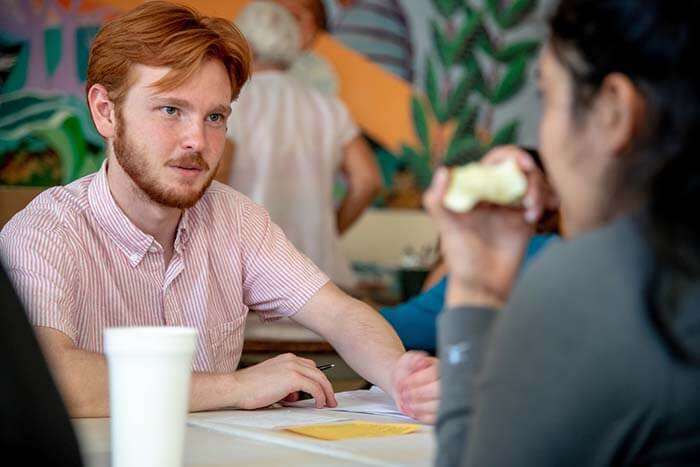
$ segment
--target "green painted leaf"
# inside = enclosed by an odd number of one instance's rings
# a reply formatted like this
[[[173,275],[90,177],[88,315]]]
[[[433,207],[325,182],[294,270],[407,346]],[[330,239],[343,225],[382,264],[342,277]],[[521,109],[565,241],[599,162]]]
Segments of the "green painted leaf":
[[[28,140],[26,139],[36,138],[43,141],[57,153],[61,161],[63,179],[63,183],[68,183],[76,179],[83,164],[86,153],[85,140],[81,128],[80,120],[68,110],[56,110],[50,117],[25,123],[14,127],[10,130],[0,130],[0,143]]]
[[[429,152],[430,148],[430,140],[426,112],[423,104],[419,98],[414,95],[411,99],[411,105],[414,129],[423,147],[424,151]]]
[[[494,104],[500,104],[506,101],[512,97],[521,89],[525,82],[525,75],[527,64],[527,59],[524,57],[520,57],[509,64],[502,79],[493,92],[491,98],[491,102]]]
[[[9,94],[0,95],[0,107],[3,111],[0,117],[0,154],[7,154],[22,150],[33,152],[42,151],[49,148],[58,155],[61,163],[62,183],[68,183],[83,175],[87,169],[92,171],[97,161],[88,159],[88,143],[91,139],[86,137],[86,120],[94,133],[94,129],[87,113],[87,107],[75,97],[36,91],[19,91]],[[98,150],[103,145],[91,145]]]
[[[481,155],[481,149],[479,141],[472,135],[470,135],[463,137],[459,137],[455,136],[451,141],[443,161],[444,165],[451,166],[458,165],[462,165],[473,160]]]
[[[106,157],[104,152],[93,154],[89,154],[85,157],[83,165],[79,169],[78,178],[82,177],[89,174],[96,172],[101,168],[102,163]]]
[[[448,100],[446,113],[449,118],[457,118],[467,104],[469,96],[474,90],[474,86],[478,78],[478,76],[474,73],[465,72],[462,77],[457,87],[451,93]]]
[[[472,17],[470,16],[477,13],[481,13],[478,10],[471,5],[471,0],[463,0],[462,2],[462,6],[463,10],[465,13],[467,18]]]
[[[486,85],[480,65],[476,58],[472,55],[466,58],[463,63],[464,73],[469,75],[474,76],[474,80],[473,89],[482,95],[484,98],[489,99],[488,93],[486,89]]]
[[[55,105],[61,101],[61,96],[57,94],[50,94],[38,92],[26,92],[20,91],[0,95],[0,108],[2,111],[0,114],[0,128],[7,128],[8,121],[17,119],[17,114],[24,112],[36,105]]]
[[[63,183],[66,184],[78,178],[86,155],[86,150],[85,141],[82,135],[79,119],[70,114],[61,112],[44,127],[35,129],[32,133],[40,138],[44,139],[56,152],[60,158],[63,171]]]
[[[417,184],[421,189],[425,189],[429,186],[432,179],[433,170],[432,169],[430,155],[425,153],[421,154],[413,148],[406,145],[401,145],[401,156],[407,166],[415,176]]]
[[[485,0],[485,5],[486,9],[500,28],[505,29],[503,18],[503,13],[501,7],[501,0]]]
[[[513,120],[500,128],[494,135],[490,144],[489,145],[489,149],[498,146],[517,143],[517,139],[520,122],[516,120]]]
[[[468,55],[472,54],[475,45],[479,36],[483,30],[481,14],[479,13],[473,15],[462,24],[453,43],[454,48],[452,58],[455,63],[463,61]]]
[[[432,20],[431,23],[431,30],[435,47],[436,48],[442,64],[445,69],[449,69],[453,63],[451,45],[447,40],[436,21]]]
[[[447,117],[443,110],[443,106],[440,98],[438,82],[432,60],[428,57],[426,60],[425,86],[428,99],[435,115],[440,123],[444,123],[446,121]]]
[[[51,27],[44,30],[44,37],[45,65],[48,76],[52,76],[56,70],[61,59],[62,45],[62,31],[60,27]]]
[[[76,56],[78,75],[81,82],[85,82],[87,79],[87,66],[89,58],[89,51],[93,39],[99,29],[99,26],[82,26],[77,29],[76,34]]]
[[[485,4],[488,11],[501,29],[510,29],[518,25],[536,6],[536,0],[512,0],[502,8],[501,4],[504,3],[500,0],[486,0]]]
[[[496,49],[491,38],[490,34],[486,28],[482,28],[482,33],[478,36],[476,46],[489,56],[494,57],[496,53]]]
[[[512,61],[523,56],[528,59],[537,52],[540,45],[540,41],[534,40],[523,40],[507,45],[493,55],[495,58],[504,63]]]
[[[453,16],[459,6],[459,0],[434,0],[432,2],[434,7],[446,20]]]
[[[52,112],[58,110],[67,110],[80,120],[83,134],[88,143],[97,148],[104,148],[104,140],[96,131],[86,104],[83,100],[71,95],[58,94],[46,91],[30,90],[22,90],[0,95],[0,130],[10,130],[15,126],[20,125],[26,122],[39,120],[47,118],[46,112]],[[0,146],[0,153],[4,150]]]
[[[413,158],[417,159],[421,157],[416,149],[405,144],[402,144],[400,148],[400,153],[401,157],[407,161],[412,158]]]
[[[529,14],[533,11],[536,6],[536,0],[513,0],[509,7],[502,13],[501,24],[504,29],[510,29],[520,24],[526,17]]]
[[[13,53],[8,58],[17,53],[7,75],[4,82],[0,82],[0,92],[5,93],[14,92],[24,87],[26,81],[29,68],[29,59],[31,51],[30,45],[28,41],[7,41],[0,31],[0,41],[9,53]]]
[[[472,136],[474,133],[479,112],[479,108],[474,105],[466,105],[459,116],[458,122],[453,137],[460,136],[458,137]]]

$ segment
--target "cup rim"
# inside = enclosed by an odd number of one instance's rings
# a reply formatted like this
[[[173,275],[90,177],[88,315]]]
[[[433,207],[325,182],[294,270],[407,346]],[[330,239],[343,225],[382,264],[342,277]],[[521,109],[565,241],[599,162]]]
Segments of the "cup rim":
[[[176,326],[137,326],[133,327],[104,328],[104,352],[109,358],[109,354],[130,354],[143,352],[190,353],[195,350],[198,332],[196,328]]]
[[[196,334],[198,330],[194,327],[180,326],[118,326],[116,327],[108,327],[104,328],[104,334],[116,334],[137,333],[150,334],[173,335],[187,335]]]

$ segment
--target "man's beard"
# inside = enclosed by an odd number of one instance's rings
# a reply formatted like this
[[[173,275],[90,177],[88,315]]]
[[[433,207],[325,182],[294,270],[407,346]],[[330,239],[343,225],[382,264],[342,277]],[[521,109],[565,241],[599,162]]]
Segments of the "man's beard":
[[[158,180],[155,171],[147,165],[147,156],[133,146],[126,135],[125,124],[121,111],[116,111],[117,126],[116,135],[113,141],[113,150],[118,163],[139,188],[153,201],[164,206],[185,209],[194,206],[204,194],[215,176],[216,170],[212,171],[208,179],[199,190],[189,190],[184,192],[175,188],[167,188]],[[204,171],[209,171],[209,166],[199,152],[191,152],[177,158],[168,160],[167,166],[179,166],[195,167]]]

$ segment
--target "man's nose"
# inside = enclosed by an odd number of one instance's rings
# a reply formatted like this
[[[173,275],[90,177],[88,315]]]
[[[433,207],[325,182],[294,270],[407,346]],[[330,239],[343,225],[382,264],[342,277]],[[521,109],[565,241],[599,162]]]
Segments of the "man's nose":
[[[183,128],[182,141],[182,147],[188,151],[195,152],[202,152],[206,145],[205,132],[205,125],[203,121],[196,119],[194,119],[187,122]]]

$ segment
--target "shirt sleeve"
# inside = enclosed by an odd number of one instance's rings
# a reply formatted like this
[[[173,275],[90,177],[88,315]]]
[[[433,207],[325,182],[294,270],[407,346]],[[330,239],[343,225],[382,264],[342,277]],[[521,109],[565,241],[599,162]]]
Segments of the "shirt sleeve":
[[[252,310],[258,312],[261,318],[265,320],[294,315],[329,279],[313,262],[294,247],[277,225],[272,222],[269,215],[263,208],[248,201],[246,205],[242,232],[243,282],[243,295],[245,304]]]
[[[75,343],[78,337],[76,322],[76,299],[79,295],[79,277],[74,257],[66,233],[62,230],[59,217],[53,212],[30,206],[14,217],[5,227],[0,234],[0,255],[10,278],[27,312],[29,320],[33,325],[53,328],[63,333]]]
[[[439,319],[439,349],[442,396],[436,428],[438,444],[435,467],[460,466],[464,455],[464,441],[467,436],[469,422],[472,416],[475,400],[476,382],[491,329],[497,312],[491,309],[481,308],[462,307],[444,310]]]

